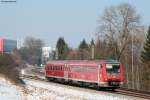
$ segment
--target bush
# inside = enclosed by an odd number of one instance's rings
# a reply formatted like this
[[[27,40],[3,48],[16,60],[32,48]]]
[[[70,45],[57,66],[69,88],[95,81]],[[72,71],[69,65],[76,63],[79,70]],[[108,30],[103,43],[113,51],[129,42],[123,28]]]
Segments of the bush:
[[[146,63],[142,65],[143,69],[142,73],[143,72],[141,83],[142,89],[145,91],[149,91],[150,93],[150,62],[149,62],[147,63]]]
[[[18,65],[13,58],[12,55],[8,54],[0,54],[0,74],[5,75],[3,76],[9,79],[14,83],[16,84],[20,83],[19,80],[19,71],[17,67],[18,67]]]

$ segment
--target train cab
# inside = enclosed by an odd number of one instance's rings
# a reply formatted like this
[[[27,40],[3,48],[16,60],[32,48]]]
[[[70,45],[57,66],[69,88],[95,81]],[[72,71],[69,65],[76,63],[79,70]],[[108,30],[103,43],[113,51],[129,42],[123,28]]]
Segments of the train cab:
[[[103,81],[99,83],[103,83],[99,85],[103,87],[111,87],[113,87],[111,88],[116,87],[117,87],[117,88],[121,86],[122,84],[123,86],[123,79],[124,81],[123,76],[123,68],[122,64],[118,63],[107,63],[103,64],[103,72],[101,73],[103,77],[103,80],[100,81]]]

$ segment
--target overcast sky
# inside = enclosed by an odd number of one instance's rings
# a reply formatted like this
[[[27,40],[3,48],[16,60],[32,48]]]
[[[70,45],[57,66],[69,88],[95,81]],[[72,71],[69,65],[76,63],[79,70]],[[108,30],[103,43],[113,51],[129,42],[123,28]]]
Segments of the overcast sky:
[[[96,29],[98,25],[97,21],[99,17],[103,12],[104,9],[112,5],[116,5],[122,3],[129,3],[136,7],[137,12],[141,15],[143,24],[146,25],[150,25],[150,16],[149,12],[150,8],[150,0],[17,0],[17,3],[0,3],[0,37],[11,39],[19,39],[19,40],[23,39],[27,36],[31,36],[34,37],[39,38],[45,41],[46,45],[53,47],[54,47],[58,38],[58,37],[63,36],[66,41],[69,45],[71,47],[77,47],[82,39],[86,39],[88,42],[92,39],[90,38],[95,38],[95,35]]]

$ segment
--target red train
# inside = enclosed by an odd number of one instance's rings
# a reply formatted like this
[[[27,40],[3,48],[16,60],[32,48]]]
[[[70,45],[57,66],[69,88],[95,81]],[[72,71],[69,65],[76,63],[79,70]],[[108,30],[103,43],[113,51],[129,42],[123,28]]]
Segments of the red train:
[[[123,75],[123,66],[120,62],[112,60],[75,60],[65,60],[63,61],[49,61],[45,66],[45,75],[48,80],[59,80],[63,82],[73,82],[84,85],[92,85],[98,87],[105,87],[113,89],[120,87],[123,83],[124,78]]]

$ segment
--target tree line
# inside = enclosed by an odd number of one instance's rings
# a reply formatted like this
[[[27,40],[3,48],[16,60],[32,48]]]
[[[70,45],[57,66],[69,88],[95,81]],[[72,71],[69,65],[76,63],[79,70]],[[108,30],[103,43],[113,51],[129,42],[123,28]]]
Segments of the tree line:
[[[139,14],[136,11],[135,7],[127,3],[123,3],[118,5],[109,7],[105,9],[103,13],[100,17],[98,21],[99,26],[98,27],[95,35],[96,37],[93,41],[93,38],[90,43],[87,43],[84,38],[79,45],[77,49],[75,49],[69,48],[68,44],[65,41],[63,37],[59,37],[57,44],[57,49],[62,48],[63,52],[58,50],[58,55],[62,57],[58,57],[59,60],[66,59],[82,59],[80,60],[87,59],[113,59],[118,60],[123,63],[125,72],[125,82],[124,87],[136,89],[141,90],[146,90],[146,91],[150,90],[150,37],[150,28],[149,26],[147,33],[145,30],[147,29],[139,22],[141,22],[141,18]],[[63,39],[64,46],[59,47],[59,41]]]
[[[98,21],[98,26],[95,35],[95,39],[91,39],[91,42],[89,43],[84,39],[81,41],[77,48],[70,48],[68,44],[65,40],[64,37],[60,37],[57,42],[56,45],[56,50],[54,59],[57,60],[82,60],[101,59],[112,59],[120,61],[124,65],[125,75],[125,82],[124,87],[136,89],[141,90],[150,90],[150,36],[150,26],[148,29],[143,25],[141,23],[141,19],[140,15],[136,11],[135,7],[127,3],[121,3],[121,4],[113,6],[107,7],[103,12],[99,18]],[[24,47],[20,48],[19,53],[21,54],[21,58],[28,62],[32,64],[40,64],[41,51],[41,47],[44,46],[44,42],[42,40],[29,37],[25,39],[25,43]]]

